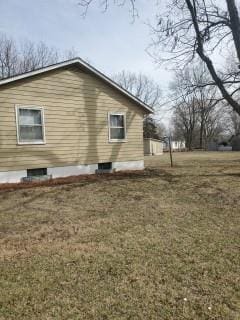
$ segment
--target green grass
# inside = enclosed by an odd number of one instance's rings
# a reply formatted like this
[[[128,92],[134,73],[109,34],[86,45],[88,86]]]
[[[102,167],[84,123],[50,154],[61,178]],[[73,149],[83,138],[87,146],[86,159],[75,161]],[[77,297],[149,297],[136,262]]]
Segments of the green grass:
[[[0,192],[0,319],[62,319],[100,320],[113,319],[156,319],[160,320],[203,319],[240,319],[240,153],[194,153],[174,153],[175,168],[169,168],[168,153],[162,156],[146,158],[147,170],[142,173],[107,179],[103,176],[92,180],[86,180],[67,185],[37,187],[30,189]]]

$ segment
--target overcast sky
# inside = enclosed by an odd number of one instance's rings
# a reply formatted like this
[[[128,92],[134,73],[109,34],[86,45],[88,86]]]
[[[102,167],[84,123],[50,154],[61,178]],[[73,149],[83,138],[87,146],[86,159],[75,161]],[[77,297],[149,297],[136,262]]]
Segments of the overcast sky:
[[[0,31],[10,36],[19,41],[26,39],[37,42],[42,41],[62,51],[75,48],[81,58],[86,59],[101,71],[109,75],[116,73],[124,69],[136,72],[141,72],[152,77],[162,88],[164,93],[168,87],[168,84],[171,77],[170,73],[154,64],[153,60],[146,51],[147,48],[151,42],[150,28],[145,24],[155,20],[154,1],[138,0],[138,6],[139,18],[132,24],[132,17],[127,6],[123,7],[118,7],[112,4],[108,11],[103,14],[101,9],[96,5],[91,6],[85,18],[82,17],[83,8],[78,5],[78,0],[11,0],[5,1],[1,0],[0,5],[1,18],[0,21]],[[94,1],[97,4],[98,0]]]
[[[138,0],[138,9],[140,18],[133,23],[127,5],[123,8],[112,5],[106,13],[102,13],[97,5],[91,6],[86,17],[82,18],[81,14],[84,10],[78,4],[78,0],[40,0],[36,1],[30,0],[10,0],[6,1],[0,1],[0,10],[1,14],[0,25],[0,31],[18,40],[25,39],[29,39],[33,41],[42,41],[63,51],[73,47],[76,49],[81,58],[87,58],[91,63],[102,71],[108,74],[115,73],[124,69],[132,71],[145,73],[153,77],[165,89],[170,76],[163,68],[159,69],[153,62],[152,58],[147,54],[146,49],[151,41],[150,31],[148,26],[144,22],[154,20],[154,1]]]

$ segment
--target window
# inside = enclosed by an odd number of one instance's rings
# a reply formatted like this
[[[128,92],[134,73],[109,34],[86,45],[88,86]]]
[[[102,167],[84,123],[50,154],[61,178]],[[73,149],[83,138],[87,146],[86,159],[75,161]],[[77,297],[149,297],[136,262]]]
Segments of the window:
[[[44,125],[43,108],[39,107],[26,107],[18,106],[16,109],[17,129],[17,133],[18,143],[21,144],[40,144],[45,143],[44,130]]]
[[[27,169],[27,177],[42,176],[47,175],[47,168],[41,168],[37,169]]]
[[[126,138],[126,118],[124,113],[109,113],[109,141],[113,141],[111,142],[118,141],[124,141]]]
[[[110,162],[106,162],[108,163],[98,163],[98,170],[111,170],[112,168],[112,163]]]

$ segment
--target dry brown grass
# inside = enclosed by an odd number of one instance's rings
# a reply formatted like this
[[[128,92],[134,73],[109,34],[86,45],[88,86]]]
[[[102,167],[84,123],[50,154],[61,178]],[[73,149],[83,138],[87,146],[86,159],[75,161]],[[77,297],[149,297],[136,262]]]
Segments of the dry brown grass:
[[[0,192],[0,289],[0,319],[161,319],[218,319],[231,320],[240,318],[240,153],[181,153],[173,155],[176,165],[172,170],[168,164],[168,155],[146,158],[147,168],[145,172],[76,180],[69,184],[52,186],[41,186],[33,188]]]

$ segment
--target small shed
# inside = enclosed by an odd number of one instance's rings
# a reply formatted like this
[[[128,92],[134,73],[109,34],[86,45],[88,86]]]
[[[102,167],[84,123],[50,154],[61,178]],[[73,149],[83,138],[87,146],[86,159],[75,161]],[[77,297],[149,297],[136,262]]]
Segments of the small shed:
[[[149,138],[144,138],[144,155],[159,155],[163,154],[163,142],[161,140]]]

